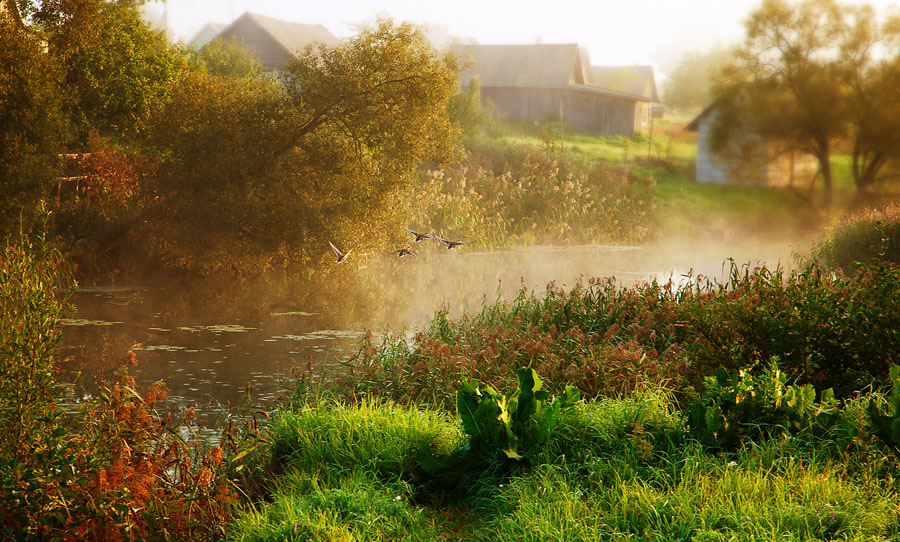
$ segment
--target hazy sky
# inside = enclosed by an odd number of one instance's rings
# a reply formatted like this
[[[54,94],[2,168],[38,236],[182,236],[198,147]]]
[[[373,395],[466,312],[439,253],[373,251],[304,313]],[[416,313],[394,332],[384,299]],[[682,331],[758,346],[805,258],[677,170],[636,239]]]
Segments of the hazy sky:
[[[246,10],[294,22],[321,24],[338,37],[351,36],[355,24],[374,20],[377,15],[384,14],[396,20],[428,25],[440,33],[476,40],[480,43],[533,43],[539,39],[544,43],[577,43],[588,48],[592,64],[603,65],[654,64],[659,76],[676,62],[682,53],[737,43],[743,35],[743,22],[749,12],[761,4],[761,0],[414,0],[321,0],[304,2],[283,0],[168,0],[169,25],[176,38],[188,39],[208,21],[228,23]],[[868,2],[882,10],[897,7],[900,0],[876,0]]]

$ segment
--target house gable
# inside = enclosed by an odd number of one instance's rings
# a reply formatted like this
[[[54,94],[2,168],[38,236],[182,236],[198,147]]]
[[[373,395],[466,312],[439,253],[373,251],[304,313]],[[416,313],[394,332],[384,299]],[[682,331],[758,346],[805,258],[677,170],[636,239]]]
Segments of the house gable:
[[[283,70],[290,60],[297,57],[308,45],[324,44],[334,47],[341,42],[323,26],[288,22],[248,12],[246,12],[236,20],[210,42],[222,39],[241,41],[256,54],[260,62],[267,71]]]

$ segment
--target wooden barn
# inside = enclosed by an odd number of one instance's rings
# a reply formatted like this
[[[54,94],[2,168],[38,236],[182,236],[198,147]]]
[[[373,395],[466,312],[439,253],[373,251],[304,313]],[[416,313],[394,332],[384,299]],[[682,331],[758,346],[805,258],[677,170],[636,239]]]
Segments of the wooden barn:
[[[331,46],[339,45],[340,41],[323,26],[288,22],[248,12],[246,12],[209,41],[224,40],[234,40],[241,41],[250,49],[255,52],[265,71],[274,72],[283,70],[290,59],[295,58],[307,45],[320,43]]]
[[[726,155],[713,153],[711,146],[712,135],[712,127],[716,119],[715,103],[702,112],[686,126],[685,131],[697,132],[696,181],[701,183],[772,187],[776,188],[794,185],[809,185],[818,170],[818,163],[813,155],[790,149],[784,149],[772,142],[767,142],[752,138],[735,144],[733,150]]]
[[[497,114],[510,118],[561,121],[577,129],[603,134],[631,136],[644,129],[640,111],[649,103],[648,98],[637,94],[604,88],[592,83],[592,68],[585,52],[576,44],[533,44],[529,45],[453,45],[449,49],[458,56],[464,69],[460,75],[460,86],[468,86],[474,77],[481,81],[481,100],[492,103]]]
[[[639,109],[637,113],[641,124],[641,131],[646,130],[648,126],[652,107],[660,102],[655,81],[653,66],[636,65],[632,66],[591,66],[591,84],[607,89],[643,97],[647,101],[639,102],[637,106]]]

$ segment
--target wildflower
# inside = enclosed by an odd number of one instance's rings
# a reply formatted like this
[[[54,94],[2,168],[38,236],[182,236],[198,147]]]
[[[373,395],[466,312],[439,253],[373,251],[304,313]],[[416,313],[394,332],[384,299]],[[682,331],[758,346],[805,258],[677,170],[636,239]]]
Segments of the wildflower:
[[[401,500],[401,496],[399,495],[398,495],[394,497],[394,501],[397,501]]]

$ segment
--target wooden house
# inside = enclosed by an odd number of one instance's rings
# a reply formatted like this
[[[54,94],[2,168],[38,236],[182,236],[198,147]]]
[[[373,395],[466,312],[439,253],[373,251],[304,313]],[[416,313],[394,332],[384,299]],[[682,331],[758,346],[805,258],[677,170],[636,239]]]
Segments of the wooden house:
[[[209,41],[224,40],[234,40],[242,42],[255,53],[266,72],[276,72],[284,69],[290,59],[297,57],[308,45],[322,44],[334,46],[341,42],[323,26],[288,22],[257,14],[246,12]]]
[[[194,35],[188,42],[187,47],[193,50],[199,50],[222,32],[228,25],[224,23],[207,22],[201,29],[197,31]]]
[[[631,136],[643,129],[640,113],[649,98],[628,92],[607,89],[592,83],[591,67],[585,51],[575,44],[483,45],[452,45],[450,49],[459,59],[464,69],[460,75],[460,85],[464,87],[469,85],[474,77],[481,81],[481,100],[492,103],[498,115],[510,118],[560,121],[577,129],[604,134]]]
[[[784,187],[796,184],[801,185],[809,185],[818,170],[818,162],[812,155],[749,136],[738,140],[729,151],[716,153],[712,149],[712,127],[716,120],[715,103],[703,111],[684,128],[697,134],[696,181],[702,183],[744,185],[749,186]]]
[[[640,120],[641,131],[647,130],[650,116],[653,111],[653,106],[660,102],[656,86],[653,67],[644,65],[636,65],[632,66],[591,66],[591,84],[611,90],[639,96],[642,96],[646,100],[637,104],[638,110],[637,114]]]

